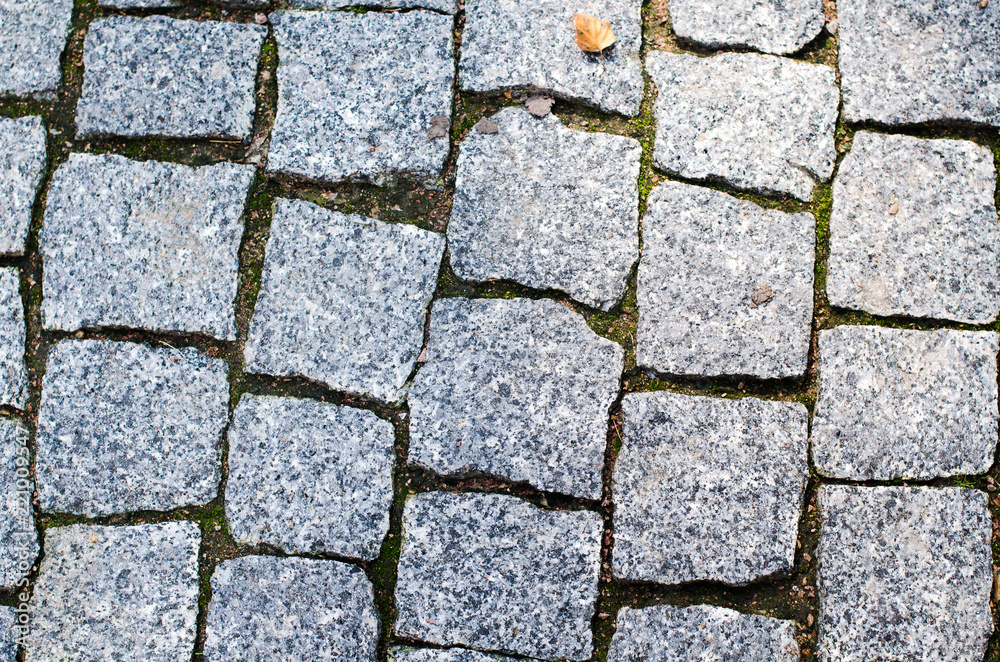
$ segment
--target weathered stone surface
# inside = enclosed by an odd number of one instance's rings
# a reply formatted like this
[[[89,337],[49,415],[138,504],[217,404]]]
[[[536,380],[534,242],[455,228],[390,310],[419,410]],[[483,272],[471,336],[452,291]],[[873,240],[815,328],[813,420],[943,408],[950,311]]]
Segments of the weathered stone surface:
[[[120,9],[168,8],[182,6],[183,3],[179,0],[99,0],[99,6]]]
[[[227,340],[236,340],[234,304],[238,278],[238,252],[243,232],[243,211],[255,172],[254,166],[225,163],[196,168],[152,161],[138,162],[114,155],[73,154],[56,172],[49,191],[40,243],[44,264],[43,324],[48,329],[73,330],[88,327],[127,327],[169,332],[199,333]]]
[[[173,137],[224,137],[244,139],[251,134],[255,110],[255,83],[259,53],[268,29],[262,26],[229,22],[181,20],[160,16],[145,17],[111,16],[91,22],[84,43],[84,82],[76,113],[77,135],[108,134],[131,136],[159,135]]]
[[[648,660],[706,660],[733,662],[798,662],[800,658],[794,623],[758,615],[746,614],[715,606],[696,606],[684,608],[669,606],[658,606],[640,609],[623,608],[618,612],[617,626],[608,654],[608,662],[644,662]]]
[[[196,522],[179,521],[122,527],[78,525],[48,528],[45,535],[45,555],[30,603],[32,621],[26,647],[26,662],[65,660],[100,661],[124,659],[164,662],[189,659],[193,653],[198,607],[198,552],[201,536]]]
[[[670,584],[708,580],[742,585],[770,574],[790,571],[794,562],[799,516],[808,475],[807,454],[807,412],[803,404],[747,399],[729,400],[660,392],[625,395],[622,405],[624,416],[623,444],[614,468],[612,490],[615,497],[613,571],[619,577]]]
[[[537,488],[599,500],[610,405],[617,397],[624,353],[620,345],[596,335],[579,315],[552,300],[447,298],[434,303],[425,363],[418,372],[408,399],[411,410],[409,462],[446,474],[492,473],[513,481],[528,481]]]
[[[0,405],[9,405],[23,409],[27,401],[27,374],[24,360],[26,335],[24,309],[19,290],[19,277],[18,270],[14,268],[0,268]]]
[[[838,48],[845,120],[849,122],[873,121],[888,124],[916,123],[939,120],[959,120],[1000,126],[1000,4],[995,0],[984,3],[976,2],[915,3],[904,0],[840,0],[837,5],[839,25]]]
[[[862,326],[841,326],[819,333],[819,393],[812,427],[813,461],[822,475],[859,480],[885,480],[902,477],[928,479],[941,476],[984,473],[992,466],[998,431],[997,353],[1000,336],[991,332],[969,332],[948,330],[918,331]]]
[[[583,101],[605,110],[632,116],[638,114],[643,91],[642,64],[640,58],[641,36],[641,0],[591,0],[579,3],[569,3],[558,0],[538,0],[531,2],[516,0],[468,0],[465,5],[466,17],[459,66],[460,86],[465,90],[484,92],[529,85],[563,98]],[[599,53],[583,53],[577,45],[572,16],[580,11],[608,21],[617,38],[613,48],[605,49],[603,65]]]
[[[302,399],[245,395],[236,409],[229,431],[229,474],[226,493],[226,512],[235,541],[248,544],[269,543],[290,552],[328,552],[368,560],[377,557],[388,527],[393,493],[392,480],[394,433],[392,425],[371,412]]]
[[[651,192],[643,222],[644,248],[638,271],[637,301],[639,312],[636,353],[638,364],[667,373],[705,376],[748,375],[765,378],[795,377],[804,374],[807,365],[813,304],[815,221],[809,213],[793,214],[767,209],[710,189],[666,180]]]
[[[27,575],[38,555],[39,548],[31,500],[34,486],[29,474],[30,458],[27,445],[28,431],[20,422],[0,417],[0,588],[13,588],[16,582]],[[3,635],[5,631],[0,622],[0,644],[4,640]]]
[[[834,131],[840,97],[833,68],[768,55],[725,53],[708,58],[665,52],[649,52],[645,67],[659,90],[654,108],[657,124],[653,158],[659,167],[686,178],[720,180],[736,187],[773,194],[789,194],[801,200],[810,200],[815,183],[831,177],[835,160]]]
[[[831,305],[864,310],[873,314],[944,318],[981,325],[993,321],[1000,310],[1000,226],[993,197],[996,183],[992,152],[987,147],[960,140],[924,140],[906,136],[859,132],[854,137],[852,149],[840,165],[833,189],[833,207],[830,222],[830,250],[827,292]]]
[[[218,449],[220,435],[227,422],[229,392],[226,362],[209,358],[193,348],[154,348],[132,343],[85,340],[63,340],[49,352],[39,413],[36,462],[40,505],[43,510],[72,512],[93,516],[141,510],[167,510],[184,505],[206,503],[216,497],[220,476]]]
[[[23,255],[31,219],[32,209],[46,164],[46,132],[41,116],[30,116],[16,119],[0,118],[0,254]]]
[[[982,661],[993,625],[990,604],[991,579],[991,526],[986,493],[963,488],[823,486],[818,489],[823,522],[818,553],[820,610],[818,653],[822,662],[864,662],[868,660],[923,660],[973,662]]]
[[[276,202],[267,248],[261,287],[244,352],[248,371],[276,375],[301,375],[342,390],[387,401],[400,401],[400,389],[412,371],[423,341],[423,331],[445,244],[444,237],[406,224],[388,224],[362,216],[338,214],[304,201],[280,199]]]
[[[219,565],[212,576],[212,598],[209,608],[204,659],[213,661],[254,662],[271,659],[292,660],[336,660],[340,662],[375,662],[379,623],[371,584],[361,569],[335,561],[297,558],[279,558],[263,556],[250,556],[226,561]]]
[[[545,511],[509,495],[433,493],[411,496],[404,508],[403,539],[396,590],[397,618],[395,634],[445,645],[459,644],[494,650],[513,652],[542,659],[563,658],[582,661],[592,655],[591,621],[597,594],[602,526],[600,515],[589,511]]]
[[[12,629],[17,619],[12,607],[0,606],[0,662],[16,662],[17,646]]]
[[[472,280],[509,279],[534,288],[563,290],[587,305],[607,310],[620,299],[632,266],[638,258],[638,181],[641,146],[637,140],[603,133],[590,133],[568,130],[554,114],[537,119],[522,108],[506,108],[492,118],[498,129],[494,136],[472,131],[460,146],[456,178],[456,190],[448,232],[451,266],[459,277]]]
[[[54,97],[61,79],[60,59],[71,25],[74,0],[1,0],[0,5],[0,96],[32,96],[48,98]]]
[[[670,23],[677,36],[709,48],[733,47],[749,47],[763,52],[781,55],[794,53],[818,36],[825,23],[822,0],[669,0]]]
[[[390,662],[515,662],[515,658],[505,657],[497,655],[491,655],[468,649],[457,648],[443,649],[420,649],[401,647],[393,647],[388,650],[388,658]]]
[[[457,0],[366,0],[365,5],[389,8],[424,8],[451,14],[457,13],[458,7]],[[357,0],[289,0],[289,6],[298,9],[338,9],[357,5]]]
[[[399,13],[288,12],[280,11],[270,15],[278,45],[278,108],[269,153],[268,170],[323,181],[359,180],[385,184],[400,174],[423,180],[433,180],[439,176],[450,146],[447,137],[429,139],[427,134],[434,116],[442,116],[450,121],[454,73],[453,18],[426,11]]]

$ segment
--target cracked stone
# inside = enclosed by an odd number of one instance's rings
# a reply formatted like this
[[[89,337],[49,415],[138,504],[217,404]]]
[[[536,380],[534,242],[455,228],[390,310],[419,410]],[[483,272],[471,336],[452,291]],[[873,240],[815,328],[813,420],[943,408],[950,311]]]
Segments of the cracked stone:
[[[42,117],[31,116],[14,119],[0,118],[0,254],[23,255],[31,220],[32,210],[46,164],[46,134]]]
[[[705,48],[745,47],[777,55],[787,55],[797,52],[819,35],[825,24],[822,0],[670,0],[669,7],[671,26],[679,38],[697,43]]]
[[[504,657],[496,655],[491,655],[472,650],[459,648],[441,649],[419,649],[404,647],[393,647],[388,650],[388,662],[516,662],[516,658]]]
[[[0,268],[0,405],[8,405],[23,409],[27,403],[27,389],[28,385],[25,361],[25,351],[26,329],[23,303],[19,291],[19,271],[14,268]]]
[[[27,444],[29,434],[27,429],[17,421],[0,417],[0,509],[0,589],[14,590],[16,583],[28,574],[39,553],[36,525],[31,502],[34,486],[29,474],[30,456]],[[4,624],[0,619],[0,645],[3,641]],[[0,661],[4,656],[0,651]]]
[[[71,19],[74,4],[73,0],[6,0],[0,4],[0,82],[0,96],[29,96],[53,100],[60,85],[61,74],[60,61],[71,26]]]

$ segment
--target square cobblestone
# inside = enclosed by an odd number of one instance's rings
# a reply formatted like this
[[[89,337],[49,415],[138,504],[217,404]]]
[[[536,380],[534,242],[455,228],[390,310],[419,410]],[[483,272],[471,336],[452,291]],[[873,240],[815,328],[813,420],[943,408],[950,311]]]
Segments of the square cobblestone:
[[[32,503],[34,484],[30,476],[30,456],[27,444],[29,434],[27,428],[17,421],[0,417],[0,509],[0,589],[15,589],[17,582],[27,576],[39,553],[39,547]],[[0,623],[0,643],[3,642],[3,629]]]
[[[24,251],[30,225],[32,210],[46,164],[46,131],[41,117],[32,116],[14,119],[0,118],[0,254],[22,255]]]
[[[706,48],[747,47],[767,53],[785,55],[797,52],[819,35],[825,24],[822,0],[790,0],[779,2],[768,0],[670,0],[669,9],[672,28],[679,38],[694,42]]]
[[[25,363],[25,347],[26,333],[24,309],[19,290],[19,271],[14,268],[0,268],[0,405],[8,405],[23,409],[27,403],[27,375]]]
[[[0,5],[0,96],[31,96],[49,99],[54,98],[60,85],[61,74],[60,61],[71,26],[71,20],[74,4],[73,0],[4,0]]]

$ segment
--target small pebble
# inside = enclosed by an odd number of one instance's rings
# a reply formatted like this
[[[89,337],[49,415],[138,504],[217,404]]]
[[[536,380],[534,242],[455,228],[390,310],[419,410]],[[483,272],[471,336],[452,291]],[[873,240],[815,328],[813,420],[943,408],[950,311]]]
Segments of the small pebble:
[[[543,117],[549,114],[554,101],[552,98],[536,95],[531,97],[530,97],[525,101],[525,105],[530,114],[536,117]]]
[[[259,25],[263,25],[267,24],[268,20],[267,16],[263,13],[256,13],[254,18],[255,22]]]

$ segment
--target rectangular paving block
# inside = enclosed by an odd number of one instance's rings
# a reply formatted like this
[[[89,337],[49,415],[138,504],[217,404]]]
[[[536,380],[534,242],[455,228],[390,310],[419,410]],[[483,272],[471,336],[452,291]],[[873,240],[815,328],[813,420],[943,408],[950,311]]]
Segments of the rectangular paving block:
[[[175,662],[192,658],[198,610],[198,554],[201,536],[197,522],[176,521],[167,523],[117,527],[82,525],[47,528],[45,536],[45,556],[30,600],[31,628],[25,648],[25,662],[140,660],[151,662]]]
[[[278,47],[278,105],[268,159],[268,171],[328,182],[359,180],[385,185],[401,174],[419,180],[434,180],[439,176],[450,147],[447,136],[431,138],[428,131],[436,121],[450,122],[454,79],[453,17],[425,11],[398,13],[293,12],[281,11],[270,14]]]
[[[23,409],[27,403],[27,391],[28,383],[25,362],[25,347],[26,333],[24,308],[19,289],[19,271],[14,268],[0,268],[0,405],[7,405]]]
[[[815,220],[809,213],[792,214],[767,209],[714,190],[666,180],[651,192],[643,220],[643,252],[638,271],[637,301],[639,313],[636,350],[637,364],[665,373],[697,376],[746,375],[764,378],[799,377],[806,372],[813,311]]]
[[[12,590],[24,588],[17,584],[27,577],[38,556],[39,551],[38,538],[32,505],[34,486],[30,471],[30,454],[27,444],[29,432],[19,421],[0,417],[0,588]],[[3,641],[3,631],[0,627],[0,645]]]
[[[105,134],[127,136],[161,136],[183,138],[222,138],[245,139],[251,135],[256,105],[255,84],[259,55],[268,28],[263,26],[230,22],[181,20],[162,16],[138,17],[113,15],[95,20],[89,27],[84,44],[84,81],[76,112],[77,135]]]
[[[997,355],[1000,338],[997,333],[944,330],[921,331],[862,326],[841,326],[819,333],[819,390],[812,428],[812,452],[817,471],[826,476],[857,480],[886,480],[898,478],[929,479],[945,476],[985,473],[992,466],[998,431]]]
[[[600,561],[601,517],[592,511],[546,511],[516,498],[504,495],[433,492],[410,497],[404,506],[403,537],[395,596],[398,612],[395,635],[445,645],[466,645],[480,649],[512,652],[545,660],[559,658],[584,661],[592,655],[591,620],[594,614]]]
[[[393,647],[388,650],[388,662],[515,662],[515,658],[487,654],[468,649],[457,648],[441,649],[398,647]]]
[[[435,10],[443,13],[454,14],[458,11],[458,0],[366,0],[364,5],[386,8],[419,8]],[[325,9],[329,10],[340,9],[357,5],[357,0],[288,0],[288,5],[295,9]]]
[[[61,74],[60,61],[70,29],[74,0],[4,0],[0,5],[0,96],[27,96],[53,99],[60,85]]]
[[[275,204],[259,295],[244,352],[248,371],[279,376],[300,375],[340,390],[389,402],[401,401],[400,390],[412,371],[421,348],[427,311],[436,286],[445,237],[405,224],[389,224],[357,215],[343,215],[300,200],[279,199]]]
[[[724,53],[708,58],[656,51],[648,54],[645,67],[658,91],[654,109],[657,124],[653,157],[658,167],[687,179],[721,181],[738,188],[769,194],[786,194],[808,202],[816,183],[831,178],[835,161],[834,132],[838,112],[839,94],[833,68],[769,55]]]
[[[205,504],[216,497],[220,479],[219,441],[227,421],[229,393],[226,362],[208,357],[193,348],[151,348],[141,344],[90,340],[62,340],[50,350],[43,380],[36,444],[36,463],[40,507],[45,511],[80,513],[91,517],[143,510],[166,511],[180,506]]]
[[[331,553],[368,560],[376,558],[389,527],[389,518],[393,495],[394,431],[392,425],[372,412],[303,399],[246,395],[237,406],[228,434],[229,445],[226,513],[235,541],[246,544],[269,543],[291,553]]]
[[[32,210],[46,164],[46,131],[41,117],[31,116],[14,119],[0,118],[0,254],[23,255],[31,221]]]
[[[981,662],[994,627],[990,604],[992,580],[991,525],[985,492],[960,488],[900,487],[863,487],[824,485],[819,488],[819,504],[823,520],[818,555],[819,624],[818,651],[820,662],[867,662],[871,660],[932,660],[936,662]]]
[[[822,0],[789,0],[781,2],[766,0],[670,0],[669,9],[672,30],[682,40],[694,42],[705,48],[745,47],[777,55],[788,55],[800,50],[819,35],[825,24]]]
[[[830,221],[830,249],[827,294],[832,305],[876,314],[942,318],[981,325],[995,320],[1000,310],[1000,226],[994,201],[996,175],[989,147],[962,140],[925,140],[907,136],[857,132],[850,151],[841,164],[833,186],[833,206]]]

